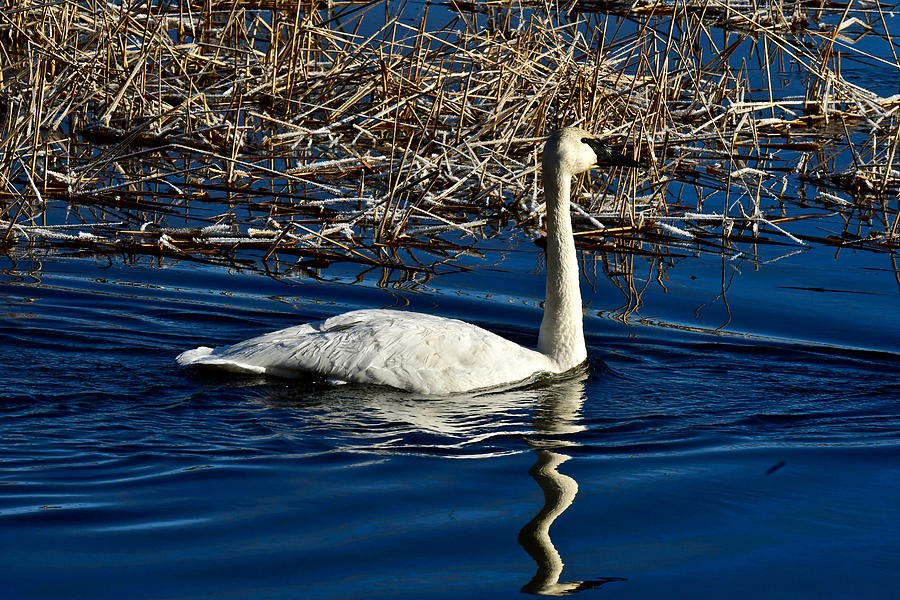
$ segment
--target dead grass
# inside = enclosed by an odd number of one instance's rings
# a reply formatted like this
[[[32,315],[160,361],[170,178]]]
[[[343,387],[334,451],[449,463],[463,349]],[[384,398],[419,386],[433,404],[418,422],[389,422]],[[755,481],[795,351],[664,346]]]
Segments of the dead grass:
[[[816,244],[884,250],[900,247],[899,96],[881,96],[842,73],[842,65],[864,63],[896,78],[900,68],[882,5],[809,2],[766,4],[695,0],[661,3],[577,2],[573,4],[453,2],[450,9],[427,6],[410,22],[411,8],[394,10],[379,2],[188,1],[113,3],[68,0],[16,3],[6,0],[0,12],[0,233],[3,244],[47,245],[230,262],[248,260],[285,266],[343,260],[427,272],[466,252],[471,240],[516,226],[540,230],[543,209],[538,172],[540,141],[554,127],[576,124],[601,132],[652,166],[646,171],[585,177],[578,206],[581,247],[609,257],[647,255],[663,260],[686,252],[753,253],[760,244],[801,248]],[[814,217],[840,229],[815,235],[793,227]],[[878,56],[856,49],[859,39],[879,41]]]

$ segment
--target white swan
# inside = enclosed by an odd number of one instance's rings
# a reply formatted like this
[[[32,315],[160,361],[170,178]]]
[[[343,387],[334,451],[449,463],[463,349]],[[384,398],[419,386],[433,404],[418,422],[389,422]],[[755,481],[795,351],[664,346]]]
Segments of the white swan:
[[[385,385],[427,395],[449,395],[518,382],[541,373],[563,373],[586,361],[578,266],[569,209],[572,177],[593,167],[606,165],[641,166],[609,148],[593,135],[576,128],[563,128],[552,133],[544,145],[542,163],[547,215],[546,297],[537,350],[526,348],[476,326],[462,321],[419,313],[388,310],[360,310],[262,335],[228,347],[215,348],[201,347],[178,355],[178,364],[212,366],[236,372],[293,376],[313,374],[340,381]]]

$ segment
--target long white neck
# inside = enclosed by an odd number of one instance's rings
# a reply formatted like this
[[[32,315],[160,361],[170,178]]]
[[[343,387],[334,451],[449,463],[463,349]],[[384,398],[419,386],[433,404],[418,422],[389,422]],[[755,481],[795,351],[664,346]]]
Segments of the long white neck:
[[[579,270],[570,217],[571,176],[557,166],[544,164],[543,179],[547,212],[546,279],[546,292],[544,310],[538,342],[538,350],[555,361],[562,372],[585,362],[587,356],[584,338],[582,308],[579,280]]]

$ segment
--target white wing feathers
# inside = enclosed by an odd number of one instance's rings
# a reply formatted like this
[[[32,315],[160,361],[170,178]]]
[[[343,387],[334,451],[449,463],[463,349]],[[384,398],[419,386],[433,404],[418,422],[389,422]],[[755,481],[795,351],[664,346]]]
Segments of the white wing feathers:
[[[558,367],[548,357],[466,322],[418,313],[387,310],[358,310],[333,317],[326,320],[297,326],[266,334],[231,346],[214,349],[203,347],[182,353],[177,360],[181,365],[208,365],[240,372],[267,373],[279,376],[295,376],[312,373],[332,379],[389,386],[425,394],[455,393],[520,381],[540,372],[559,372]]]

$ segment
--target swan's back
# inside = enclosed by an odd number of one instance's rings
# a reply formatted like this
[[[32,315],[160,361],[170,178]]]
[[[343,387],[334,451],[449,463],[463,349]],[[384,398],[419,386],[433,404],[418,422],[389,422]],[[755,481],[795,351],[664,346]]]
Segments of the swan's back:
[[[214,349],[203,347],[183,353],[177,359],[181,365],[208,365],[239,372],[265,373],[281,376],[300,376],[311,373],[333,379],[351,382],[385,385],[425,394],[444,394],[468,391],[521,381],[537,373],[560,371],[551,359],[479,327],[462,321],[418,313],[388,310],[360,310],[339,315],[326,320],[297,326],[266,334],[231,346]]]

